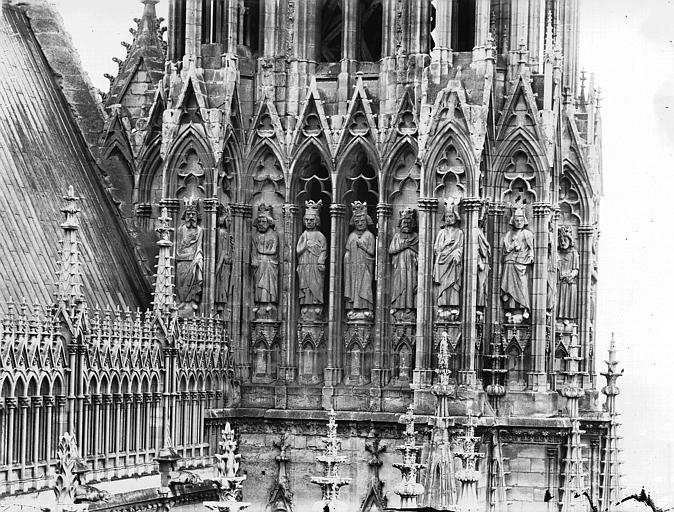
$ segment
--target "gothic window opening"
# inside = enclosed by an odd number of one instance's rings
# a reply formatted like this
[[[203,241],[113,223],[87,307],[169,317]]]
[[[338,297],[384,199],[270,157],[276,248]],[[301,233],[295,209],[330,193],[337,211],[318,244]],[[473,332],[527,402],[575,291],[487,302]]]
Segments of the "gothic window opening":
[[[455,146],[450,143],[442,154],[436,166],[436,185],[434,191],[435,197],[441,198],[454,204],[458,204],[465,194],[465,165],[463,160]]]
[[[560,389],[563,387],[566,375],[565,374],[567,368],[567,361],[568,353],[563,345],[560,343],[555,351],[554,358],[554,368],[553,366],[554,374],[554,379],[555,389]]]
[[[368,204],[368,213],[372,219],[376,219],[376,213],[375,209],[379,199],[379,195],[377,173],[374,167],[370,161],[365,151],[359,150],[347,165],[348,172],[346,180],[347,191],[344,194],[344,204],[351,205],[355,200]]]
[[[259,341],[256,345],[254,349],[254,372],[255,376],[260,377],[266,377],[268,369],[267,358],[267,352],[268,352],[266,343],[263,341]]]
[[[398,344],[395,350],[393,372],[394,379],[400,381],[408,381],[412,378],[412,374],[414,366],[414,354],[413,347],[409,345],[405,339]]]
[[[323,0],[320,10],[321,14],[321,23],[319,33],[320,40],[319,49],[319,62],[338,62],[342,59],[341,50],[343,26],[342,7],[342,0]]]
[[[222,0],[202,0],[201,25],[201,40],[202,44],[216,43],[220,41],[220,32],[222,20],[224,1]]]
[[[506,351],[507,359],[507,368],[508,390],[524,390],[525,386],[524,355],[520,348],[515,344],[511,344]]]
[[[184,56],[185,50],[185,35],[186,13],[186,8],[187,0],[176,0],[169,3],[169,26],[173,29],[170,40],[169,55],[169,59],[175,62],[179,60]]]
[[[364,61],[377,61],[381,59],[382,53],[382,33],[383,13],[381,0],[361,0],[359,4],[360,35],[359,40],[360,49],[359,60]]]
[[[475,44],[475,30],[476,0],[455,0],[453,5],[452,26],[452,50],[459,52],[465,52],[472,51]]]
[[[260,15],[259,0],[239,0],[231,3],[235,4],[228,8],[226,0],[202,0],[201,25],[201,44],[225,43],[227,39],[227,33],[231,30],[231,37],[240,46],[245,46],[252,55],[256,55],[259,51],[260,25]]]
[[[240,44],[242,44],[248,48],[252,55],[256,55],[259,53],[260,43],[260,15],[259,0],[248,0],[244,2],[241,24],[240,37]]]

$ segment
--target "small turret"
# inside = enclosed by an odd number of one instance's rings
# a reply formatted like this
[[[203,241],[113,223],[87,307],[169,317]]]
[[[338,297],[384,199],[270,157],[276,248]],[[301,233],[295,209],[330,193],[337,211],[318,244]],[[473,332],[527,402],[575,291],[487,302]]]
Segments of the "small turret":
[[[83,305],[84,297],[82,291],[82,281],[80,255],[78,235],[79,225],[79,210],[78,203],[80,198],[75,195],[72,184],[63,199],[67,202],[61,210],[65,215],[65,219],[61,226],[63,230],[63,237],[61,241],[60,258],[58,264],[58,275],[56,295],[56,304],[72,315],[75,309]]]

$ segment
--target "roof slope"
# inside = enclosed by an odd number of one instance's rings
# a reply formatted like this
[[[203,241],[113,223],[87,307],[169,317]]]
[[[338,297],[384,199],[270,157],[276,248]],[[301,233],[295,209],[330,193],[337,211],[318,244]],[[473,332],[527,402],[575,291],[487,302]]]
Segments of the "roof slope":
[[[3,5],[0,21],[0,154],[0,293],[0,301],[5,302],[11,298],[34,300],[44,303],[52,303],[61,229],[63,197],[69,185],[73,185],[76,195],[81,197],[80,232],[84,295],[88,302],[108,306],[145,307],[149,297],[146,280],[141,277],[136,260],[117,212],[102,188],[99,171],[73,118],[72,114],[24,14],[19,8]]]

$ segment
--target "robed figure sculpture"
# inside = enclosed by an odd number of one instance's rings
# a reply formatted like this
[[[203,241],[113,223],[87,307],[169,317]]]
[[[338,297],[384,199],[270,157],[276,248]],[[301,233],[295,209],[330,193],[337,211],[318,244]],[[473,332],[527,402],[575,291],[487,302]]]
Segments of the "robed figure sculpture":
[[[462,264],[464,245],[464,234],[458,226],[460,218],[455,204],[447,202],[445,206],[445,212],[443,216],[444,223],[435,240],[434,249],[435,260],[433,272],[433,278],[438,287],[438,295],[437,304],[443,310],[450,310],[452,318],[457,316],[460,302],[462,279]]]
[[[184,209],[182,217],[183,222],[177,231],[176,266],[176,297],[181,314],[187,315],[194,314],[198,309],[201,299],[203,279],[203,228],[199,225],[200,215],[198,202],[195,198],[184,199]]]
[[[234,246],[233,236],[230,231],[231,219],[231,211],[228,205],[222,205],[219,212],[216,244],[217,253],[215,271],[215,303],[225,307],[228,300],[231,280],[232,258]]]
[[[353,230],[347,239],[344,260],[344,296],[346,300],[347,318],[352,319],[366,319],[372,316],[373,302],[373,282],[376,244],[374,235],[367,227],[374,224],[367,212],[367,204],[356,200],[352,205],[352,214],[351,223]]]
[[[258,215],[254,224],[257,232],[252,238],[251,265],[254,270],[254,303],[278,303],[278,266],[279,238],[276,232],[272,206],[263,203],[258,206]]]
[[[418,276],[418,247],[419,243],[417,231],[417,213],[415,209],[407,208],[400,210],[399,231],[395,233],[389,246],[389,253],[392,259],[392,270],[391,307],[396,310],[413,310],[416,306],[416,299]]]
[[[297,271],[299,282],[299,302],[302,307],[301,313],[304,320],[319,320],[322,313],[324,301],[324,285],[325,263],[327,256],[327,239],[319,229],[320,223],[320,209],[322,205],[322,201],[315,202],[310,200],[305,202],[305,214],[303,219],[305,228],[298,241],[296,249],[298,258]]]
[[[572,230],[570,226],[560,226],[558,233],[558,245],[557,268],[558,281],[557,284],[557,318],[564,320],[575,320],[577,317],[577,306],[579,263],[579,255],[575,247]]]
[[[528,224],[524,208],[517,205],[513,211],[510,221],[510,228],[504,237],[502,246],[503,252],[503,267],[501,283],[501,295],[505,309],[511,312],[521,310],[522,318],[528,318],[530,313],[529,270],[534,260],[534,234],[526,228]]]

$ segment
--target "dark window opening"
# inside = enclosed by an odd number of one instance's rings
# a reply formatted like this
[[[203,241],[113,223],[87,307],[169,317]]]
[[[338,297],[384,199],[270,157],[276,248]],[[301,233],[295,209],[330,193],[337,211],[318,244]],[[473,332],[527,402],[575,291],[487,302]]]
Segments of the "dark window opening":
[[[321,9],[321,24],[319,33],[320,41],[320,62],[336,62],[341,60],[341,46],[343,26],[342,11],[342,0],[324,0]]]
[[[201,40],[202,44],[219,43],[223,42],[223,30],[225,11],[225,0],[202,0],[201,25]]]
[[[227,26],[233,31],[232,38],[238,45],[247,47],[251,54],[257,54],[259,49],[260,31],[260,15],[259,0],[247,0],[237,2],[236,8],[230,13],[227,9],[225,0],[202,0],[201,25],[201,44],[225,43]],[[228,17],[231,13],[234,17],[233,23],[229,23]]]
[[[359,41],[360,47],[359,61],[377,61],[381,59],[382,49],[382,33],[383,13],[381,0],[360,0],[359,5],[360,35]]]
[[[259,49],[260,31],[260,17],[259,0],[247,0],[244,5],[240,44],[247,46],[251,53],[255,55],[258,54]]]
[[[179,0],[171,3],[170,23],[173,28],[170,44],[170,54],[169,58],[174,61],[180,60],[184,56],[185,50],[185,35],[186,13],[186,0]]]
[[[472,51],[475,45],[475,27],[476,5],[475,0],[456,0],[453,7],[452,24],[452,50],[459,52],[463,52]]]

